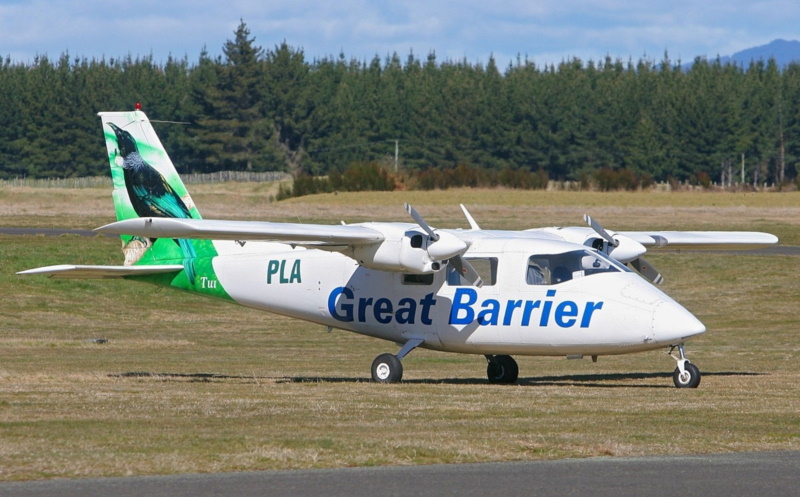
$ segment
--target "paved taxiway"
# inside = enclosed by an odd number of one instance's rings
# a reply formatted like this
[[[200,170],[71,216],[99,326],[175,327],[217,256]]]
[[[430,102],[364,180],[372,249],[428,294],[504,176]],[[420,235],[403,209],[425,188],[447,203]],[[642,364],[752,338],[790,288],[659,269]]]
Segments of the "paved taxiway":
[[[386,497],[395,496],[441,497],[448,496],[562,496],[620,497],[624,496],[677,497],[692,495],[708,497],[734,497],[738,496],[781,497],[800,494],[800,452],[766,452],[713,455],[628,458],[599,458],[530,462],[337,469],[317,470],[275,471],[215,474],[0,483],[0,496],[30,497],[51,496],[72,497],[113,496],[118,497],[157,496],[186,497],[259,495],[303,497],[310,496]]]

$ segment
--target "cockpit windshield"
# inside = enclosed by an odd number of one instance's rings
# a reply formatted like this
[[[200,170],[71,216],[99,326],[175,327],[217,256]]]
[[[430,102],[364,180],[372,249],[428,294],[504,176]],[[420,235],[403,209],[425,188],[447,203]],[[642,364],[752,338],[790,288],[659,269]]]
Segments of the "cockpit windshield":
[[[534,255],[529,258],[526,276],[526,282],[530,285],[553,285],[577,278],[590,276],[603,273],[614,272],[631,272],[628,268],[600,252],[589,250],[577,250],[558,254]]]

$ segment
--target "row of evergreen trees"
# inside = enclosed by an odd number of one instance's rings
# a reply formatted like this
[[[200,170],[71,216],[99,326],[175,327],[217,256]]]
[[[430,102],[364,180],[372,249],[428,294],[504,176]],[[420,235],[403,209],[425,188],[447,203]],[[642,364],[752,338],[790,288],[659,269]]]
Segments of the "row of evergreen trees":
[[[0,177],[62,177],[106,174],[107,165],[97,111],[131,109],[138,100],[152,120],[172,121],[155,125],[180,172],[208,172],[220,170],[283,170],[299,174],[322,175],[345,171],[350,164],[376,162],[392,169],[419,172],[438,167],[438,176],[456,176],[459,165],[488,170],[543,174],[553,180],[579,180],[602,170],[655,179],[687,181],[693,178],[740,180],[741,161],[746,164],[746,181],[782,183],[796,177],[800,155],[800,64],[780,70],[774,62],[755,62],[746,68],[699,60],[687,71],[664,55],[663,61],[568,60],[558,65],[541,67],[523,58],[501,71],[492,58],[485,64],[462,61],[438,61],[434,53],[421,60],[411,52],[403,62],[397,54],[365,61],[336,57],[307,61],[302,50],[282,43],[269,50],[259,47],[243,21],[216,59],[204,52],[196,63],[172,58],[160,64],[147,57],[89,60],[64,54],[56,61],[43,56],[28,64],[0,61]]]

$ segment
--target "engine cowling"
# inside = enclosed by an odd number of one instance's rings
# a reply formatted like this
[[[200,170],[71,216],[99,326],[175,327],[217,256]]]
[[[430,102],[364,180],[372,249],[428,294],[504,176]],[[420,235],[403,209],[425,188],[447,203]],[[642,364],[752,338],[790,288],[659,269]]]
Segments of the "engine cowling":
[[[373,269],[420,274],[426,274],[439,271],[446,265],[449,259],[465,252],[468,247],[466,243],[454,235],[446,232],[438,232],[439,240],[435,241],[427,234],[415,229],[398,229],[391,226],[383,226],[379,227],[372,226],[373,229],[378,229],[384,234],[385,239],[378,243],[358,246],[353,249],[354,258],[360,265]]]

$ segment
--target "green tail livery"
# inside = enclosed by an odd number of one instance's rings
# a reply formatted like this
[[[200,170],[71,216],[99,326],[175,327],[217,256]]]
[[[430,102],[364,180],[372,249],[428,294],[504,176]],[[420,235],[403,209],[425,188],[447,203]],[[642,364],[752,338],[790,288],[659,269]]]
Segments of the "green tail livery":
[[[117,221],[143,218],[167,218],[202,219],[199,212],[146,115],[140,110],[126,112],[100,112],[113,183],[113,199]],[[142,236],[122,234],[124,262],[122,266],[54,266],[58,271],[52,273],[55,278],[127,278],[211,294],[219,297],[228,298],[221,286],[207,284],[215,279],[211,260],[218,254],[212,241],[152,236]]]

